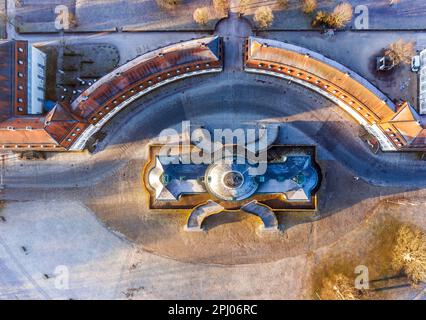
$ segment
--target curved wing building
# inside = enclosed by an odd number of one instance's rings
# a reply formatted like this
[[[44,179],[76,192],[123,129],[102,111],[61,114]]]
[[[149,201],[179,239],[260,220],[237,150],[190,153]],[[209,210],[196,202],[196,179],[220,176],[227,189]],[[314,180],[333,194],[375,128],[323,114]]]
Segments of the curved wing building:
[[[245,51],[245,68],[247,72],[270,75],[295,82],[321,94],[339,106],[347,112],[357,121],[376,137],[384,151],[399,151],[426,150],[424,121],[407,102],[398,107],[381,92],[365,79],[346,67],[317,53],[301,47],[273,40],[252,37],[247,39]]]
[[[157,88],[178,80],[185,78],[208,73],[221,72],[223,65],[223,57],[222,38],[215,36],[177,43],[142,55],[118,68],[111,73],[106,75],[85,91],[74,101],[68,105],[58,103],[51,111],[46,114],[39,113],[35,114],[31,113],[27,93],[35,91],[27,89],[31,83],[27,79],[42,76],[29,74],[32,69],[29,65],[29,52],[34,49],[24,41],[7,41],[0,44],[0,51],[2,58],[0,66],[0,147],[16,151],[35,150],[55,151],[76,150],[82,150],[90,137],[94,134],[116,114],[137,99]]]

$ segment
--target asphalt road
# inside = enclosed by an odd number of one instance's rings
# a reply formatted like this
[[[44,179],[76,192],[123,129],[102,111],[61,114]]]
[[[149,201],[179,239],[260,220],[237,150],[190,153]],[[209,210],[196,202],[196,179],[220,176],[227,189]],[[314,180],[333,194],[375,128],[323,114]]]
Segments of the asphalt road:
[[[115,120],[106,128],[107,138],[100,146],[104,149],[91,156],[79,153],[54,156],[46,161],[24,162],[14,160],[6,162],[4,173],[4,182],[6,186],[6,196],[8,190],[29,187],[48,188],[85,186],[95,184],[132,159],[143,157],[146,143],[163,129],[176,126],[182,121],[187,120],[197,121],[204,115],[210,115],[209,124],[212,128],[235,127],[238,121],[254,121],[266,119],[276,122],[283,122],[288,143],[308,143],[318,145],[320,157],[332,158],[351,170],[354,174],[374,185],[410,187],[424,187],[426,183],[426,167],[422,161],[410,160],[415,155],[395,154],[372,154],[365,144],[357,136],[359,127],[343,112],[321,97],[297,85],[262,76],[255,76],[243,73],[226,73],[216,76],[205,76],[176,84],[171,88],[158,90],[155,97],[144,98],[119,116],[117,125]]]
[[[415,155],[399,154],[383,154],[373,155],[367,147],[358,137],[358,126],[349,116],[320,96],[295,84],[265,76],[247,74],[242,71],[242,45],[244,38],[251,34],[250,25],[232,13],[230,19],[221,21],[217,27],[217,33],[223,37],[225,42],[225,71],[216,75],[201,76],[181,81],[158,89],[152,94],[139,100],[115,118],[109,126],[104,129],[108,134],[106,139],[101,145],[102,150],[94,155],[82,154],[70,154],[56,155],[43,162],[27,162],[7,161],[4,170],[4,182],[6,189],[4,196],[8,196],[8,190],[28,188],[75,188],[93,185],[101,181],[132,159],[145,158],[146,144],[163,129],[175,126],[185,120],[195,121],[204,115],[212,117],[204,121],[212,128],[235,127],[248,120],[254,122],[265,119],[271,121],[284,123],[286,138],[282,143],[306,143],[318,145],[320,157],[336,160],[366,182],[376,185],[387,186],[399,186],[403,188],[423,188],[426,184],[426,167],[423,162],[414,160]],[[124,47],[130,46],[132,38],[130,34]],[[103,34],[103,42],[112,37]]]

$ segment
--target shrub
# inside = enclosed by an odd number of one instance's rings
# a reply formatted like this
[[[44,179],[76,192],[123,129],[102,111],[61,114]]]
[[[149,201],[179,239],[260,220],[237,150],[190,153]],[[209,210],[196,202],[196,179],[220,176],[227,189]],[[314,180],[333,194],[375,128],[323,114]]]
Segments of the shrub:
[[[156,0],[157,5],[161,8],[163,9],[172,10],[176,8],[181,2],[181,0]]]
[[[213,0],[213,6],[216,10],[217,11],[221,13],[221,14],[225,14],[229,11],[230,7],[230,1],[228,0]]]
[[[255,11],[254,20],[256,24],[259,28],[265,28],[269,27],[272,23],[274,18],[271,8],[264,6],[265,7],[260,7]]]
[[[245,14],[247,11],[251,3],[251,0],[240,0],[239,2],[238,13],[243,14]]]
[[[280,8],[287,8],[288,4],[289,4],[289,0],[276,0],[276,1]]]
[[[312,22],[312,26],[327,25],[328,25],[330,16],[330,14],[324,11],[318,11],[313,21]]]
[[[306,14],[310,14],[314,12],[315,9],[316,11],[317,5],[317,0],[303,0],[302,11]]]
[[[354,281],[348,277],[342,274],[335,274],[323,280],[321,289],[319,293],[320,298],[326,300],[359,300],[361,296],[359,290],[356,289],[354,285]]]
[[[394,65],[396,66],[402,63],[409,64],[411,63],[411,58],[415,55],[414,44],[413,42],[406,42],[401,39],[391,44],[387,50],[385,51],[385,55],[389,57],[393,62]]]
[[[202,7],[194,10],[193,14],[193,18],[196,23],[198,24],[205,25],[208,23],[209,17],[209,8],[207,7]]]
[[[426,234],[419,230],[407,225],[404,225],[398,230],[394,248],[392,254],[392,266],[396,272],[404,272],[409,279],[414,283],[417,283],[421,281],[426,281]]]
[[[352,6],[348,3],[341,3],[335,7],[333,11],[330,15],[330,19],[329,24],[330,27],[341,28],[345,27],[352,19],[353,15],[353,10]]]
[[[318,12],[312,23],[313,26],[322,25],[327,26],[331,28],[342,28],[346,26],[352,19],[353,15],[353,11],[352,6],[348,3],[341,3],[335,7],[332,13],[321,11]]]

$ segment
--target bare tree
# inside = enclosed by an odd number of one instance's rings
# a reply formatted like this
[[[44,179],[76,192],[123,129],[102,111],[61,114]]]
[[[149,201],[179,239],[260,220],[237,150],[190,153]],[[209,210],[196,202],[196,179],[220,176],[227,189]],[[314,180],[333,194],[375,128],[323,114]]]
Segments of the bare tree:
[[[213,6],[217,12],[218,12],[221,14],[226,15],[228,12],[230,8],[230,0],[213,0]]]
[[[324,11],[319,11],[314,19],[312,23],[313,26],[322,25],[332,28],[342,28],[346,26],[352,19],[353,15],[353,10],[352,6],[348,3],[344,2],[345,3],[341,3],[334,8],[333,12],[329,13]]]
[[[329,26],[337,28],[342,28],[346,26],[352,19],[353,15],[353,9],[350,3],[345,2],[340,4],[336,6],[330,16]]]
[[[410,64],[412,58],[415,54],[414,43],[412,42],[405,42],[404,40],[400,39],[399,40],[391,44],[387,50],[385,52],[385,56],[388,56],[393,62],[393,66],[397,66],[403,63],[406,64]]]
[[[168,10],[172,10],[176,9],[176,8],[181,2],[181,0],[156,0],[157,5],[161,8],[164,9]]]
[[[398,231],[394,248],[392,254],[392,266],[396,272],[404,272],[413,283],[417,283],[421,281],[426,281],[426,234],[419,229],[406,225],[402,225]]]
[[[274,16],[272,11],[270,7],[264,6],[263,7],[259,7],[255,12],[254,19],[255,22],[258,27],[263,29],[269,27],[272,23],[274,19]]]
[[[324,25],[329,26],[330,14],[324,11],[318,11],[315,17],[312,22],[312,26],[317,26]]]
[[[290,0],[276,0],[277,3],[279,7],[284,9],[288,7],[289,1]]]
[[[313,13],[316,10],[317,6],[317,0],[303,0],[302,9],[302,10],[305,14],[309,14]]]
[[[251,2],[251,0],[240,0],[239,3],[238,10],[237,10],[239,14],[243,15],[244,14],[247,12],[250,6]]]
[[[354,287],[354,280],[343,274],[335,274],[325,278],[322,282],[322,286],[319,292],[320,298],[326,300],[358,300],[362,297],[362,293]]]
[[[193,18],[196,23],[201,25],[205,25],[208,23],[209,19],[209,8],[207,7],[202,7],[194,10],[193,14]]]

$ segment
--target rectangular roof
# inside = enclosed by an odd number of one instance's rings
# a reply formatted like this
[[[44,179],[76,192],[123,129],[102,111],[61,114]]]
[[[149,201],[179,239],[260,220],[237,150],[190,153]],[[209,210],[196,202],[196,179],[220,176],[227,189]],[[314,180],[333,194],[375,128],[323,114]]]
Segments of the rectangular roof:
[[[14,41],[1,41],[0,44],[0,122],[4,120],[8,119],[13,112],[13,90],[14,82],[13,84],[14,74]]]

